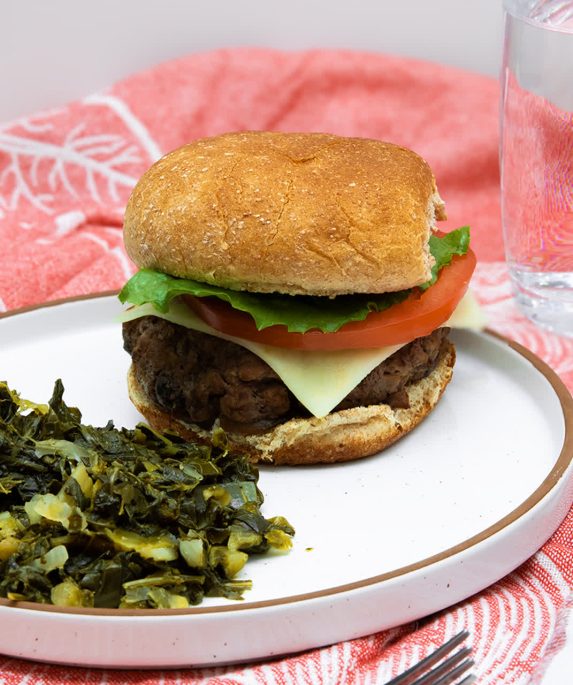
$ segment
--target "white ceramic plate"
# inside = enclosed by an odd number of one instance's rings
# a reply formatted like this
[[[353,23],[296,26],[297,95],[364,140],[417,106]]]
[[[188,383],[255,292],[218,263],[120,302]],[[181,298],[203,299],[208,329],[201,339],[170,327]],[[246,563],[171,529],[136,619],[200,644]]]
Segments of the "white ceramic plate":
[[[317,467],[261,469],[260,486],[266,497],[264,513],[285,515],[297,529],[293,551],[287,555],[269,556],[248,562],[244,574],[255,584],[242,603],[216,598],[190,610],[133,612],[96,610],[64,610],[35,604],[0,602],[0,653],[61,663],[116,667],[169,667],[245,661],[302,650],[364,635],[420,618],[462,600],[504,576],[537,550],[562,521],[573,500],[573,400],[553,372],[531,354],[485,333],[455,332],[458,355],[454,378],[439,405],[420,427],[381,455],[347,464]],[[27,398],[42,402],[49,398],[55,378],[63,378],[66,402],[81,407],[86,422],[101,425],[112,417],[117,425],[132,427],[140,418],[128,400],[125,379],[130,357],[122,350],[118,300],[110,296],[69,301],[0,318],[0,376]]]

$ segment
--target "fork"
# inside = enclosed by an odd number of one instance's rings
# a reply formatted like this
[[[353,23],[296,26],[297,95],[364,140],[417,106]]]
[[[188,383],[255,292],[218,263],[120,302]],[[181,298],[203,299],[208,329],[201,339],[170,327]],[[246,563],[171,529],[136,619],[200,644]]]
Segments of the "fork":
[[[468,674],[461,680],[457,680],[475,663],[469,658],[472,650],[466,646],[461,647],[458,651],[454,652],[469,636],[469,632],[464,630],[453,637],[433,652],[405,672],[385,684],[388,685],[469,685],[477,680],[474,675]]]

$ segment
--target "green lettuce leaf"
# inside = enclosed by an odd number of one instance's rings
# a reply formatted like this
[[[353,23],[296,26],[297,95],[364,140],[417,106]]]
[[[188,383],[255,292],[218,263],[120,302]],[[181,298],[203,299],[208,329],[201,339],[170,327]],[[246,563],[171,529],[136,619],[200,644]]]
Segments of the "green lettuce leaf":
[[[436,282],[440,270],[451,263],[452,258],[455,254],[460,256],[466,254],[469,248],[470,238],[470,230],[468,226],[464,226],[440,237],[433,234],[429,240],[429,249],[436,262],[432,268],[432,274],[430,280],[419,287],[423,290],[425,290]]]
[[[250,314],[259,330],[275,325],[285,325],[288,331],[302,333],[315,329],[328,333],[335,332],[348,322],[364,320],[370,312],[384,310],[406,299],[412,291],[411,289],[392,293],[343,295],[333,298],[310,296],[293,296],[278,294],[264,294],[236,291],[192,280],[173,277],[147,268],[137,272],[126,284],[119,294],[120,301],[138,305],[150,303],[159,311],[168,312],[170,301],[181,295],[191,295],[197,297],[216,297],[226,302],[236,309]],[[435,260],[431,279],[419,288],[426,289],[436,282],[439,271],[450,263],[453,256],[466,254],[469,244],[470,229],[466,225],[441,237],[431,236],[429,246]]]

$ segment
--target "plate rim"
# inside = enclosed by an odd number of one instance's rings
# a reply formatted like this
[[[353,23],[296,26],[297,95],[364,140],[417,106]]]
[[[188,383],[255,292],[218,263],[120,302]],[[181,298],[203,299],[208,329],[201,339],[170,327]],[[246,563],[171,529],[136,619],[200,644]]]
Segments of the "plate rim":
[[[564,422],[564,436],[560,452],[551,470],[533,492],[515,508],[482,531],[440,552],[412,563],[363,579],[319,590],[254,602],[242,601],[236,605],[196,606],[183,609],[110,609],[83,607],[62,607],[34,602],[9,600],[0,596],[0,609],[7,608],[74,616],[85,616],[94,619],[105,619],[110,617],[125,618],[136,616],[140,619],[166,616],[177,617],[247,611],[274,607],[330,597],[344,593],[367,588],[408,575],[449,559],[493,537],[520,519],[550,494],[573,462],[573,396],[559,376],[550,366],[533,352],[519,343],[493,330],[487,328],[482,331],[470,331],[477,336],[484,335],[507,346],[531,364],[549,383],[559,402]],[[0,313],[0,321],[20,315],[69,304],[108,298],[117,298],[119,290],[109,290],[98,293],[77,295],[26,306]]]

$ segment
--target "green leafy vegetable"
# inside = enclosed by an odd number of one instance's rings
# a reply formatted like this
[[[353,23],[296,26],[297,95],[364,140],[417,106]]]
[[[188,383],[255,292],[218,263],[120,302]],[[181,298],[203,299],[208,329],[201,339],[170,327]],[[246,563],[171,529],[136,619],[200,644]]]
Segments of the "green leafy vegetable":
[[[429,281],[419,287],[423,290],[427,289],[436,282],[440,270],[444,267],[450,264],[454,255],[462,256],[468,252],[470,240],[470,228],[466,226],[455,230],[441,237],[432,234],[429,240],[429,248],[435,262],[432,268],[432,275]]]
[[[197,297],[216,297],[226,302],[236,309],[251,314],[259,331],[274,325],[285,325],[289,331],[302,333],[315,329],[328,333],[335,332],[349,321],[363,321],[370,312],[384,310],[405,300],[412,290],[380,294],[344,295],[333,298],[306,296],[293,296],[277,294],[262,294],[230,290],[225,288],[192,280],[173,277],[163,273],[147,269],[141,269],[127,282],[119,295],[120,301],[138,305],[150,303],[160,312],[168,311],[170,301],[181,295],[191,295]],[[430,281],[420,287],[425,290],[436,281],[439,271],[450,263],[453,256],[466,254],[469,244],[470,228],[466,226],[451,232],[442,237],[430,236],[429,248],[435,260]]]
[[[201,602],[204,596],[221,596],[239,599],[251,582],[234,578],[252,554],[289,549],[294,530],[283,517],[265,518],[259,510],[264,498],[258,487],[258,470],[243,456],[229,453],[224,432],[215,432],[211,445],[189,444],[172,435],[162,435],[140,423],[134,430],[116,429],[111,422],[100,428],[82,424],[80,411],[63,403],[63,384],[57,380],[49,405],[38,405],[22,399],[4,383],[0,383],[0,597],[70,606],[150,608],[181,608]]]

